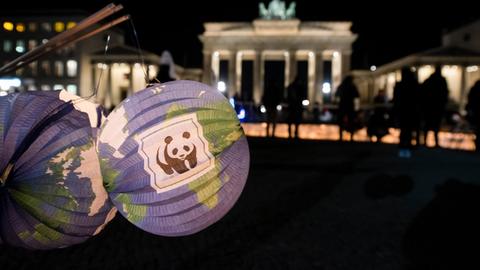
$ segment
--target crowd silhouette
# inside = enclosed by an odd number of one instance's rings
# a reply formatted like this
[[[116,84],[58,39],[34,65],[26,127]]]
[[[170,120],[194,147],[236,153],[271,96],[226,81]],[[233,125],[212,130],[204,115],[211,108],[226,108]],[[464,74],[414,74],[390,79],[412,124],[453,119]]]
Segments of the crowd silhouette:
[[[334,95],[337,106],[336,120],[339,130],[339,140],[343,141],[345,132],[350,133],[350,140],[353,141],[355,132],[365,126],[369,137],[379,142],[388,134],[391,127],[397,127],[400,131],[398,157],[407,158],[411,157],[414,149],[426,145],[429,134],[433,133],[433,147],[439,147],[439,133],[445,119],[447,106],[449,99],[449,91],[447,81],[441,72],[441,66],[436,66],[434,71],[423,83],[419,83],[417,76],[408,66],[401,69],[401,80],[396,83],[393,89],[393,98],[389,101],[385,89],[380,89],[373,99],[372,109],[364,116],[359,107],[360,93],[354,81],[354,77],[350,75],[344,78]],[[266,110],[266,131],[267,137],[275,137],[275,131],[279,117],[279,111],[283,110],[282,115],[284,120],[288,125],[288,138],[299,139],[299,129],[304,117],[304,111],[308,103],[304,104],[306,99],[302,91],[307,84],[298,76],[285,89],[282,82],[271,82],[265,92],[262,100]],[[480,79],[469,91],[466,107],[466,121],[476,136],[475,143],[476,149],[480,149]],[[317,121],[321,118],[318,103],[314,103],[313,114],[313,122]],[[283,101],[288,107],[281,107]]]

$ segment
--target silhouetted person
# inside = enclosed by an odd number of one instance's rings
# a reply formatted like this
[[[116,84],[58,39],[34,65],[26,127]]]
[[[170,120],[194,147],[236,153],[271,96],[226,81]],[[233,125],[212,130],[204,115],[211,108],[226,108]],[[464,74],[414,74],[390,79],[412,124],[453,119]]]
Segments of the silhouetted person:
[[[480,153],[480,79],[475,84],[470,90],[468,97],[468,102],[466,107],[468,120],[472,126],[473,130],[475,133],[476,137],[475,141],[476,151]]]
[[[426,145],[426,143],[429,131],[433,131],[435,138],[435,147],[439,146],[438,141],[438,134],[443,116],[445,112],[449,92],[446,80],[441,74],[441,68],[437,66],[434,73],[422,84],[422,91],[423,101],[422,107],[425,124],[424,129],[424,141]]]
[[[412,134],[417,125],[419,116],[417,107],[419,96],[419,85],[414,75],[408,67],[402,68],[402,80],[395,85],[394,92],[394,111],[400,131],[399,156],[402,157],[409,158],[411,155],[412,143],[411,145],[412,138]]]
[[[387,101],[388,103],[387,97],[385,94],[385,90],[381,89],[378,93],[374,98],[373,102],[374,104],[373,114],[371,116],[368,123],[367,132],[370,137],[375,136],[378,143],[381,142],[381,138],[388,134],[388,124],[389,118],[387,106]]]
[[[268,89],[266,89],[263,98],[263,103],[267,111],[267,122],[266,133],[267,137],[275,137],[275,132],[277,117],[277,107],[280,103],[282,96],[283,90],[280,82],[276,81],[273,81]],[[270,124],[272,127],[272,131],[270,134]]]
[[[303,109],[302,98],[302,94],[301,92],[304,86],[302,80],[297,76],[293,82],[288,86],[287,91],[288,113],[288,126],[289,138],[292,138],[292,136],[297,139],[298,138],[299,126],[302,120]],[[292,129],[295,125],[295,131],[293,136],[292,134]]]
[[[355,99],[360,97],[358,90],[353,81],[353,76],[347,76],[342,82],[338,88],[335,96],[339,99],[338,112],[338,120],[340,136],[340,140],[344,139],[343,138],[343,130],[348,130],[351,134],[351,140],[353,140],[353,136],[355,129],[356,114],[355,105]]]

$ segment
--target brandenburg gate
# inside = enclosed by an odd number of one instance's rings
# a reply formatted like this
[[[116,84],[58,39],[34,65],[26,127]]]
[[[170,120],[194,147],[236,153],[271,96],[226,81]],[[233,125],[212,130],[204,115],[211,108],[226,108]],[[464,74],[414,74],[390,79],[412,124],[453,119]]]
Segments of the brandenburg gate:
[[[199,37],[203,44],[203,82],[212,85],[222,84],[222,88],[229,97],[240,96],[243,101],[253,102],[257,105],[261,104],[263,95],[271,80],[281,80],[282,86],[287,87],[297,75],[303,78],[306,83],[305,96],[311,109],[314,103],[323,104],[323,95],[333,95],[341,80],[350,70],[350,61],[352,50],[352,45],[357,36],[350,31],[351,22],[303,22],[295,18],[295,2],[287,9],[283,1],[272,0],[267,9],[264,4],[260,4],[260,19],[255,20],[251,23],[233,22],[217,23],[204,23],[205,32]],[[272,73],[274,69],[278,73]],[[328,83],[327,88],[324,83]]]

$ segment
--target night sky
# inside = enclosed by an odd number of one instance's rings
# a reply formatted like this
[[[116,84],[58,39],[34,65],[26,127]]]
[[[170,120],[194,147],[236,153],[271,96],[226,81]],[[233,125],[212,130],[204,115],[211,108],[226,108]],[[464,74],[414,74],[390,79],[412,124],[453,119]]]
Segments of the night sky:
[[[434,5],[426,5],[419,1],[357,1],[353,4],[340,0],[318,1],[297,0],[297,18],[306,21],[319,21],[328,20],[337,21],[346,20],[353,21],[352,31],[359,35],[358,41],[354,42],[352,68],[367,68],[371,65],[380,65],[413,53],[439,46],[442,32],[447,31],[480,18],[476,8],[466,1],[452,1],[455,5],[438,4]],[[154,8],[151,0],[126,0],[114,2],[123,4],[127,13],[131,14],[137,29],[142,48],[159,54],[165,49],[171,50],[177,64],[189,67],[201,67],[201,44],[197,37],[203,30],[202,22],[241,21],[251,21],[258,17],[258,0],[221,1],[217,0],[189,1],[158,1]],[[113,1],[61,1],[43,0],[29,5],[28,10],[46,10],[54,8],[83,10],[90,14]],[[0,14],[21,13],[25,8],[5,6],[3,2]],[[133,40],[129,24],[125,24],[127,39]],[[270,0],[262,0],[267,4]]]

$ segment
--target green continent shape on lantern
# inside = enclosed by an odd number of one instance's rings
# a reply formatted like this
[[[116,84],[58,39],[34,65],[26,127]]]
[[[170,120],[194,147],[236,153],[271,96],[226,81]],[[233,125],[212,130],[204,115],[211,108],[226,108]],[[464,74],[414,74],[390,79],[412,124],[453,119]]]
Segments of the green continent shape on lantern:
[[[203,129],[203,133],[209,144],[209,151],[215,156],[223,151],[244,135],[243,131],[237,118],[236,117],[236,113],[228,102],[213,102],[202,108],[199,108],[195,111],[197,118]],[[189,108],[184,107],[176,104],[169,107],[166,118],[168,120],[184,114],[190,113]]]
[[[62,234],[61,233],[54,230],[43,224],[36,224],[35,226],[34,224],[33,232],[29,230],[24,231],[19,233],[18,236],[20,239],[26,242],[30,241],[32,238],[36,241],[44,245],[48,245],[53,242],[58,244],[58,241],[62,238]]]
[[[127,215],[127,219],[136,224],[137,224],[143,220],[147,213],[147,206],[145,205],[124,204],[123,204],[123,210]]]
[[[203,204],[210,209],[212,209],[218,205],[218,192],[221,188],[222,184],[220,177],[221,166],[220,161],[216,160],[215,163],[215,167],[203,176],[188,184],[189,189],[193,191],[196,194],[198,202]]]
[[[103,177],[103,181],[105,189],[109,192],[113,191],[115,188],[115,181],[118,176],[120,172],[112,168],[109,163],[107,158],[99,158],[100,165],[101,171]]]
[[[113,200],[122,204],[122,209],[125,214],[126,212],[126,218],[132,222],[136,224],[142,221],[143,219],[146,215],[147,211],[147,207],[146,205],[142,205],[132,204],[132,201],[130,195],[125,193],[121,193],[117,195],[116,195],[114,199]]]
[[[35,178],[39,181],[32,185],[32,181],[26,182],[20,182],[13,187],[16,187],[8,190],[14,200],[31,214],[35,218],[42,221],[49,228],[59,228],[64,224],[71,224],[71,218],[74,212],[80,213],[88,211],[88,205],[80,205],[68,187],[69,181],[78,181],[86,177],[79,177],[83,174],[75,171],[82,168],[84,160],[82,153],[89,150],[93,147],[93,141],[79,147],[70,147],[60,152],[48,161],[45,175]],[[52,235],[43,234],[54,240],[55,235],[53,230],[48,233]],[[90,205],[95,199],[97,194],[91,189],[92,195]],[[81,207],[86,209],[79,209]]]
[[[228,102],[217,102],[206,105],[204,108],[199,108],[195,111],[198,120],[202,127],[204,136],[209,143],[209,151],[216,157],[223,151],[229,147],[240,138],[244,135],[243,131],[237,118],[234,110]],[[210,209],[215,208],[218,204],[218,192],[222,185],[220,177],[221,165],[218,159],[216,159],[214,168],[203,176],[188,184],[189,189],[196,193],[198,202],[203,204]],[[176,104],[174,104],[169,108],[166,119],[169,120],[184,114],[190,113],[190,109]],[[229,175],[224,175],[226,183],[229,179]]]

